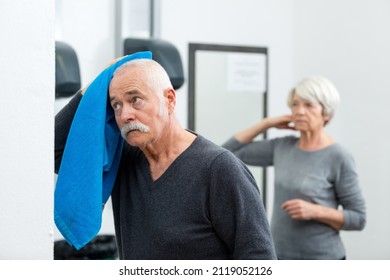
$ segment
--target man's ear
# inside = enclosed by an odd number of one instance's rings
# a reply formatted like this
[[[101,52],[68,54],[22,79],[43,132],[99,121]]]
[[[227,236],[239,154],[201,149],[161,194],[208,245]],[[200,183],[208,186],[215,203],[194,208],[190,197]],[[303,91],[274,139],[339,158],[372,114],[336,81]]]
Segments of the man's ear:
[[[176,104],[176,93],[173,88],[168,88],[164,93],[164,95],[167,101],[168,109],[169,113],[173,112],[175,108]]]

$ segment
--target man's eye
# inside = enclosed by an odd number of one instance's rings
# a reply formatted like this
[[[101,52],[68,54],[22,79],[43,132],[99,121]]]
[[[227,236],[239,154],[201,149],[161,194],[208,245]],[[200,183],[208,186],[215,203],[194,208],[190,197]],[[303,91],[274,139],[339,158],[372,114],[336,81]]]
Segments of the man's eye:
[[[139,109],[143,107],[144,102],[142,98],[138,97],[134,97],[132,100],[133,107],[137,109]]]
[[[112,104],[112,107],[114,111],[116,111],[120,109],[120,104],[119,103],[116,103]]]

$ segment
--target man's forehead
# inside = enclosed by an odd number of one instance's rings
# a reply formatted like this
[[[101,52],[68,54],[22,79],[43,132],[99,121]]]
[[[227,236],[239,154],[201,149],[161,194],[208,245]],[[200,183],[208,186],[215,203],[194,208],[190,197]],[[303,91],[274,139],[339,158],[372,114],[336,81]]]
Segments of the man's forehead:
[[[144,94],[140,91],[136,89],[131,89],[127,90],[120,92],[121,95],[126,96],[141,95],[143,96]],[[112,100],[116,98],[117,94],[115,91],[111,91],[110,89],[109,93],[109,97],[111,101]]]

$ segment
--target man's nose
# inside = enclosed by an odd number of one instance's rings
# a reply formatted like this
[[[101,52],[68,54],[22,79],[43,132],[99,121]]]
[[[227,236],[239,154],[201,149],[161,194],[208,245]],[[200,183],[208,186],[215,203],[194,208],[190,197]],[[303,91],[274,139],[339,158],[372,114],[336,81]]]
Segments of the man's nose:
[[[121,121],[125,123],[129,123],[127,122],[131,121],[135,120],[135,109],[131,106],[127,104],[125,104],[122,109],[120,116]]]

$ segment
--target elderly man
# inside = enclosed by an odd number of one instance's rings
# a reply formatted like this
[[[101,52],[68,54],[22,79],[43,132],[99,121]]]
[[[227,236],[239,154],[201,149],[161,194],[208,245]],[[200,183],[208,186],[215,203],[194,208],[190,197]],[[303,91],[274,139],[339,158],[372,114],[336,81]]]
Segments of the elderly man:
[[[183,128],[175,116],[176,94],[166,72],[156,61],[145,59],[135,59],[124,64],[116,70],[109,86],[108,102],[114,112],[116,122],[125,141],[114,187],[111,194],[117,243],[120,259],[276,259],[276,256],[268,222],[255,181],[245,165],[230,152],[214,144],[198,134]],[[56,170],[60,168],[62,154],[60,150],[65,144],[66,134],[82,97],[81,91],[70,102],[56,117]]]

